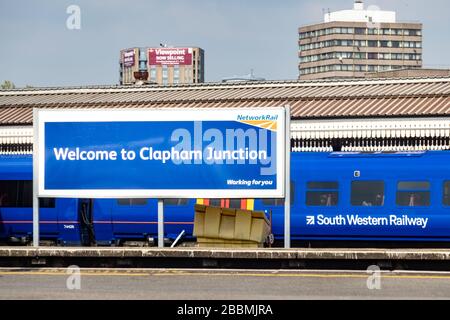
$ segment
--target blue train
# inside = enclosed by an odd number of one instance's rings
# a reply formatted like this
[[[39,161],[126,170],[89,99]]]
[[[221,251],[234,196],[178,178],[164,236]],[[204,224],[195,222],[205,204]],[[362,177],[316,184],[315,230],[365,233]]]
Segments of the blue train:
[[[293,240],[299,240],[430,241],[450,241],[450,151],[434,152],[382,153],[292,153],[291,166],[291,232]],[[41,239],[61,245],[125,245],[130,242],[152,243],[157,235],[157,201],[153,199],[40,199],[40,225]],[[32,236],[32,156],[0,156],[0,242],[28,243]],[[282,240],[284,231],[284,209],[282,200],[272,199],[168,199],[164,201],[165,207],[165,238],[173,239],[184,229],[188,239],[192,237],[194,205],[200,203],[225,207],[261,210],[265,211],[272,221],[272,231],[276,239]]]

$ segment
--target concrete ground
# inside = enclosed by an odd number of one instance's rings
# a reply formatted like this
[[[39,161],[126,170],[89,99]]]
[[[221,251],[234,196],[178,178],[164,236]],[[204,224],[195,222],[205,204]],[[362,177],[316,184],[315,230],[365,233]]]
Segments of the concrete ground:
[[[198,269],[194,270],[166,269],[35,269],[2,268],[0,272],[0,299],[48,299],[52,300],[95,299],[195,300],[262,300],[359,299],[381,299],[385,300],[398,299],[450,299],[450,272],[380,272],[373,270],[369,272],[341,271],[322,271],[306,270],[299,271],[261,270],[222,270]]]

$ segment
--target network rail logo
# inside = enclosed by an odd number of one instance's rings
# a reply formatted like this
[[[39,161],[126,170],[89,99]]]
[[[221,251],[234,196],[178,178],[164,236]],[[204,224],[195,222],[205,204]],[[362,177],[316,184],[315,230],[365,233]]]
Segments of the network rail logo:
[[[273,131],[277,131],[278,117],[278,115],[238,115],[237,117],[237,121],[253,126],[260,128],[269,130]]]

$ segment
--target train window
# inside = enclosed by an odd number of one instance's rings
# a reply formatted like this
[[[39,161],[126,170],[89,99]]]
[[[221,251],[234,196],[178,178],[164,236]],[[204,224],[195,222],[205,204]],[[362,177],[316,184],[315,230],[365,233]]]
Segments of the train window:
[[[351,187],[351,202],[352,206],[384,206],[385,196],[385,187],[383,181],[353,181]]]
[[[306,206],[321,206],[326,207],[337,206],[338,202],[339,195],[338,190],[339,186],[338,182],[307,182],[306,201]]]
[[[270,206],[283,206],[284,204],[284,199],[279,199],[270,198],[266,199],[262,199],[263,205]]]
[[[55,208],[55,199],[53,198],[39,198],[39,207],[42,208]]]
[[[336,206],[338,202],[338,192],[331,191],[319,192],[307,191],[306,196],[306,205],[309,206],[326,206],[330,207],[332,206]]]
[[[220,207],[221,207],[222,203],[221,199],[209,199],[209,206]]]
[[[188,199],[180,198],[174,198],[172,199],[163,199],[163,201],[164,205],[173,206],[186,206],[188,203]]]
[[[430,192],[397,192],[397,205],[399,206],[420,207],[426,206],[430,206]]]
[[[263,205],[268,206],[284,206],[284,199],[280,199],[269,198],[265,199],[262,199],[262,201]],[[292,180],[290,186],[290,204],[293,205],[295,201],[295,184]]]
[[[136,199],[130,198],[128,199],[118,199],[117,201],[118,205],[123,206],[143,206],[147,204],[147,199]]]
[[[229,208],[234,209],[241,209],[241,199],[230,199],[229,206]]]
[[[407,181],[409,182],[399,182],[398,185],[398,190],[405,190],[409,191],[418,190],[429,190],[430,188],[430,183],[428,182],[413,182]]]
[[[232,209],[240,209],[241,207],[241,199],[230,199],[226,201],[222,199],[209,199],[209,204],[210,206],[219,207],[225,206],[225,205]],[[228,202],[228,204],[226,204],[224,203]]]
[[[419,207],[430,206],[430,182],[398,182],[398,188],[396,202],[398,206]]]
[[[32,181],[28,180],[2,180],[0,183],[0,207],[32,207]]]
[[[444,193],[443,200],[443,204],[446,206],[450,206],[450,181],[446,181],[445,183],[444,181],[444,190],[443,195]]]
[[[311,189],[330,190],[337,190],[338,188],[338,182],[308,182],[307,184],[307,188],[311,190]]]

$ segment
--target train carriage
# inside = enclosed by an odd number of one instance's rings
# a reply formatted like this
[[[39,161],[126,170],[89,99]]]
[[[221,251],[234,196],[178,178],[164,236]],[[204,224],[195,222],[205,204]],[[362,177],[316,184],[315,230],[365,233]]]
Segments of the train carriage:
[[[291,162],[291,238],[297,240],[431,241],[450,241],[450,151],[432,151],[426,152],[392,153],[292,153]],[[62,245],[127,245],[131,240],[149,244],[157,235],[157,199],[40,199],[40,226],[41,238]],[[32,156],[6,156],[0,156],[0,241],[12,241],[24,243],[31,241],[32,229]],[[192,239],[195,202],[216,206],[265,211],[272,222],[272,232],[277,240],[282,240],[284,233],[284,204],[282,199],[165,199],[165,238],[174,239],[183,229],[188,240]]]

